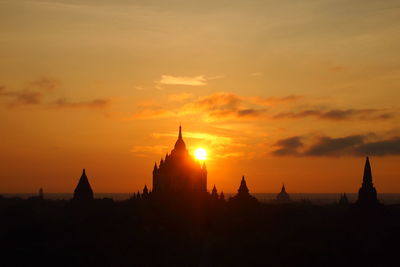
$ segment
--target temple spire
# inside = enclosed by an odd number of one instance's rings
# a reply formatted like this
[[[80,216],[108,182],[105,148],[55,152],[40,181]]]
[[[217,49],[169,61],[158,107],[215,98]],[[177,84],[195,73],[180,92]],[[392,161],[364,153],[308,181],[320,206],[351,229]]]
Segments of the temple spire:
[[[277,195],[276,200],[280,203],[285,203],[290,202],[290,197],[288,193],[287,194],[285,186],[283,183],[281,190],[281,192]]]
[[[184,151],[186,150],[186,146],[183,140],[182,133],[182,128],[180,124],[179,129],[179,131],[178,138],[175,144],[175,149],[173,150],[177,151],[176,150],[180,151]]]
[[[361,187],[359,190],[357,204],[364,206],[370,206],[368,207],[380,205],[379,204],[379,202],[377,198],[377,192],[373,185],[372,176],[372,174],[370,162],[368,157],[366,157],[365,165],[364,168],[363,179]]]
[[[248,194],[249,192],[249,190],[246,183],[245,178],[243,175],[242,178],[240,186],[238,190],[238,193],[241,194]]]
[[[76,201],[84,201],[93,200],[93,192],[87,177],[86,174],[85,169],[83,169],[82,174],[80,178],[77,186],[74,191],[74,195],[73,199]]]
[[[364,185],[369,187],[373,187],[372,177],[372,173],[370,164],[369,157],[366,157],[366,162],[365,162],[363,178],[363,183]]]

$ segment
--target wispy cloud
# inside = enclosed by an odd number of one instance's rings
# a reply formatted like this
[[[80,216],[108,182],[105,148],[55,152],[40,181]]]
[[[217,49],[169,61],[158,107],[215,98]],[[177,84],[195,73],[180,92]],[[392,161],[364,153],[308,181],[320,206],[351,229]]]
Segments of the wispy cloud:
[[[380,109],[338,109],[326,107],[318,107],[305,109],[293,107],[300,101],[307,103],[305,97],[300,95],[291,95],[279,97],[243,96],[232,93],[224,92],[218,92],[213,94],[200,97],[195,99],[192,94],[185,93],[168,95],[167,99],[170,104],[169,108],[166,103],[145,107],[139,106],[141,110],[134,114],[130,119],[147,119],[156,118],[175,117],[191,115],[198,115],[205,121],[240,120],[251,120],[255,119],[272,120],[287,120],[313,118],[335,122],[340,121],[363,120],[389,120],[396,117],[396,110],[384,108]],[[183,103],[177,107],[176,103]],[[175,106],[171,105],[175,102]]]
[[[361,156],[370,155],[375,156],[400,155],[400,137],[395,137],[379,140],[370,140],[371,135],[376,138],[376,134],[369,134],[367,135],[353,135],[342,137],[336,137],[322,136],[311,142],[308,146],[302,141],[308,138],[306,137],[296,136],[280,140],[275,143],[276,150],[272,151],[272,155],[283,156],[313,156],[317,157],[324,156],[330,157],[349,156]]]
[[[155,83],[166,85],[179,85],[198,86],[203,86],[207,84],[206,82],[207,80],[204,75],[200,75],[191,77],[185,76],[180,76],[162,75],[160,80]]]
[[[54,108],[79,108],[98,109],[102,109],[108,107],[111,103],[111,99],[105,98],[100,98],[87,101],[82,101],[74,102],[69,100],[65,98],[59,98],[50,105]]]
[[[53,100],[48,100],[57,89],[61,86],[61,82],[56,79],[43,76],[43,77],[36,79],[25,84],[22,89],[16,90],[7,90],[5,86],[0,87],[0,97],[6,98],[5,105],[9,108],[13,108],[25,106],[38,106],[46,108],[50,107],[53,108],[79,108],[102,109],[108,107],[112,100],[108,98],[100,98],[84,101],[71,101],[63,97]]]
[[[336,121],[343,120],[347,120],[356,119],[360,120],[381,119],[391,119],[394,115],[386,109],[332,109],[328,110],[314,109],[309,109],[296,112],[284,112],[277,114],[272,117],[275,119],[299,119],[309,117],[314,117],[319,119]]]
[[[282,139],[277,141],[274,145],[277,149],[273,151],[274,156],[275,155],[281,156],[290,155],[296,155],[299,153],[299,149],[303,146],[302,140],[301,142],[302,137],[300,136],[293,136],[293,137]]]

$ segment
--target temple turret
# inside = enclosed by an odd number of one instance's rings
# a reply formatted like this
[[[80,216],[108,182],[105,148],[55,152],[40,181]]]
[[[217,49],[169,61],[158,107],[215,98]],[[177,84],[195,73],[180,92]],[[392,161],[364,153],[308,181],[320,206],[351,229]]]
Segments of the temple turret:
[[[178,138],[173,149],[172,149],[171,153],[167,153],[164,159],[162,158],[158,167],[155,165],[153,169],[153,182],[152,195],[163,195],[176,196],[184,194],[193,196],[195,192],[203,194],[207,194],[207,170],[204,162],[201,166],[201,162],[197,161],[189,154],[182,136],[182,127],[179,126]]]
[[[211,197],[216,200],[218,200],[218,194],[215,184],[212,190]]]
[[[363,206],[374,206],[379,205],[379,202],[377,198],[377,193],[375,187],[373,186],[371,166],[370,163],[369,159],[367,156],[364,168],[363,180],[361,188],[359,190],[357,204]]]
[[[83,169],[83,171],[78,183],[77,187],[75,188],[74,193],[73,200],[76,201],[88,201],[93,200],[93,192],[86,175],[85,169]]]
[[[285,186],[283,183],[281,190],[281,191],[277,196],[276,198],[277,202],[283,203],[288,202],[290,202],[290,197],[288,193],[286,191]]]
[[[246,183],[245,178],[243,175],[241,181],[238,191],[238,194],[237,194],[229,199],[229,202],[235,204],[233,205],[238,205],[244,207],[249,207],[258,205],[258,201],[256,198],[249,194],[249,190]]]
[[[147,185],[145,185],[143,191],[142,196],[143,198],[147,198],[149,195],[149,191],[147,187]]]
[[[242,178],[240,186],[238,190],[238,194],[241,195],[247,195],[249,194],[249,190],[246,183],[245,178],[243,175]]]
[[[157,163],[155,162],[153,170],[153,173],[156,173],[158,170]]]
[[[174,149],[176,151],[184,151],[186,150],[186,146],[184,140],[183,142],[182,132],[182,128],[180,125],[179,128],[178,138],[175,144]]]

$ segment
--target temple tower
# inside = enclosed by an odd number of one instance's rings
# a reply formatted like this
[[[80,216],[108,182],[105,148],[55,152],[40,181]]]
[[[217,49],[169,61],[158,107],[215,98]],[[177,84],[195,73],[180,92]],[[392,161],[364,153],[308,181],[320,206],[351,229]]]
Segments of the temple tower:
[[[73,201],[88,201],[93,200],[93,192],[86,175],[85,169],[83,169],[83,171],[78,183],[74,191]]]
[[[277,195],[276,200],[281,203],[290,202],[290,197],[288,193],[286,191],[284,183],[282,186],[281,192]]]
[[[167,153],[164,159],[162,158],[159,164],[155,163],[153,170],[153,186],[152,193],[157,194],[169,195],[199,193],[207,193],[207,170],[204,162],[201,166],[200,162],[195,160],[189,153],[184,142],[182,132],[182,127],[179,126],[178,138],[170,154]]]
[[[379,202],[377,198],[377,192],[373,184],[372,177],[372,173],[369,159],[367,156],[364,169],[363,180],[361,188],[359,189],[358,196],[357,204],[363,206],[374,206],[379,205]]]

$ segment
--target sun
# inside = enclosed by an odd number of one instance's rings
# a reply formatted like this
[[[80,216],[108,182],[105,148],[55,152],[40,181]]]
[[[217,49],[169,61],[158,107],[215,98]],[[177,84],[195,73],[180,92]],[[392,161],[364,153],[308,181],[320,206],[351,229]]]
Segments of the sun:
[[[201,160],[206,160],[207,156],[207,153],[205,149],[201,148],[197,148],[194,152],[194,155],[196,159]]]

